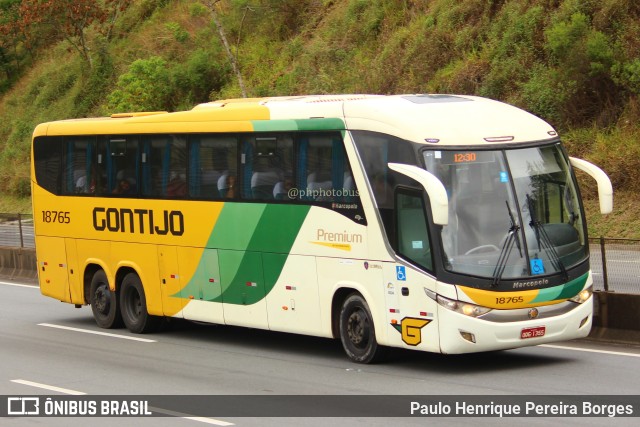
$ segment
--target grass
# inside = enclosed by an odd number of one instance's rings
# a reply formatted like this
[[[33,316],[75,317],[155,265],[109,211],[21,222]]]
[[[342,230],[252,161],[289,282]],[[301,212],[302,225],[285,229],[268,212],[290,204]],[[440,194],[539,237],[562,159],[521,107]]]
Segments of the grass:
[[[636,193],[630,192],[614,192],[614,208],[612,213],[608,215],[601,215],[599,211],[599,207],[597,199],[593,198],[586,199],[584,203],[589,230],[589,235],[591,238],[598,237],[621,238],[640,239],[640,210],[640,199]]]
[[[7,195],[3,195],[0,198],[0,213],[9,213],[32,214],[31,198],[20,198]]]

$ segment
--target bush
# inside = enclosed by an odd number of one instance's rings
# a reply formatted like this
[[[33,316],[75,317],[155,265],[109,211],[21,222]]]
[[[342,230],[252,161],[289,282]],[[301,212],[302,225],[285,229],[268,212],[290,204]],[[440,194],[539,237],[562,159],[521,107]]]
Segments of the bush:
[[[640,59],[635,59],[629,62],[615,64],[613,68],[613,72],[616,83],[635,95],[640,95]]]
[[[557,126],[561,125],[565,120],[564,109],[567,100],[572,98],[576,91],[576,81],[564,80],[556,69],[546,67],[542,65],[538,65],[533,69],[531,78],[521,85],[520,100],[519,104],[525,109],[553,124]]]
[[[184,43],[189,40],[189,33],[183,28],[182,28],[180,24],[175,22],[170,22],[165,24],[165,26],[173,35],[176,41],[180,43]]]
[[[171,78],[165,59],[155,56],[150,58],[137,60],[132,63],[128,71],[120,76],[115,89],[108,97],[108,108],[114,112],[143,111],[156,111],[168,109],[171,92]]]
[[[227,83],[230,74],[230,67],[227,63],[221,64],[212,59],[217,56],[209,50],[199,49],[192,54],[185,63],[176,65],[172,71],[172,89],[171,97],[173,101],[172,106],[178,109],[185,109],[190,108],[195,104],[209,101],[211,92],[219,92],[223,85]]]

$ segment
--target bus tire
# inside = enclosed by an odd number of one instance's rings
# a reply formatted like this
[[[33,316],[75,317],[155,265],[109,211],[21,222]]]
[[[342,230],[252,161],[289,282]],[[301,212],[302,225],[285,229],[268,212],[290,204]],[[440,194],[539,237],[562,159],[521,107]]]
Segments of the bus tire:
[[[377,344],[372,316],[367,303],[361,295],[353,293],[344,300],[340,313],[339,322],[339,329],[341,341],[344,349],[347,355],[353,362],[366,364],[375,362],[380,360],[382,348]]]
[[[90,288],[89,302],[91,306],[93,315],[96,322],[99,327],[107,329],[118,328],[122,326],[122,319],[119,306],[118,296],[116,292],[110,290],[107,276],[103,270],[97,270],[93,276],[91,281]]]
[[[128,273],[124,278],[120,287],[120,307],[124,324],[131,332],[140,334],[152,332],[156,330],[160,324],[162,318],[150,315],[147,310],[145,293],[141,281],[136,273]]]

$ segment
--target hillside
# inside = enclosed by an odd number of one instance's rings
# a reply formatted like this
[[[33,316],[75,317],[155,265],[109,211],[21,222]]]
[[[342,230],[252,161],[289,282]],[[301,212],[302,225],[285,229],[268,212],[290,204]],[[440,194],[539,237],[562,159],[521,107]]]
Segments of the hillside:
[[[589,181],[582,178],[592,235],[640,238],[640,196],[640,143],[640,2],[625,0],[435,0],[228,0],[212,1],[152,0],[50,1],[46,9],[36,0],[1,0],[0,5],[0,167],[1,211],[13,208],[29,210],[28,202],[20,201],[29,195],[29,145],[31,132],[37,123],[64,118],[106,115],[119,111],[146,110],[182,110],[212,99],[242,96],[242,89],[213,18],[221,25],[242,78],[247,96],[337,93],[413,93],[418,92],[476,94],[512,103],[544,118],[560,131],[571,154],[596,162],[611,176],[616,194],[614,215],[599,219]]]

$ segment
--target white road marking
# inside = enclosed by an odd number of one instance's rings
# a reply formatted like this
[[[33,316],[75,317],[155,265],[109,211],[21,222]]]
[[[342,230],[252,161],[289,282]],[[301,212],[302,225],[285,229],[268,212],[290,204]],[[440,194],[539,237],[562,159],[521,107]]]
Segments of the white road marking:
[[[46,323],[40,323],[39,326],[42,326],[54,328],[66,330],[78,332],[98,335],[107,336],[117,338],[149,343],[157,342],[158,341],[144,338],[134,337],[116,334],[98,331],[89,330],[71,327],[65,326]]]
[[[232,426],[236,424],[228,422],[227,422],[220,420],[210,418],[200,417],[182,417],[185,419],[204,423],[209,424],[221,426]]]
[[[35,382],[20,379],[10,380],[12,382],[25,385],[52,391],[70,395],[86,395],[86,393],[74,390],[63,388]]]
[[[213,425],[224,426],[232,426],[236,424],[211,418],[190,416],[187,414],[178,413],[173,411],[165,410],[161,408],[149,407],[150,410],[173,416],[178,416],[184,419],[200,422]],[[11,380],[11,382],[29,386],[44,389],[50,391],[57,392],[69,395],[87,395],[87,393],[40,383],[19,379]]]
[[[161,408],[153,407],[148,408],[153,412],[157,412],[172,416],[179,417],[188,420],[190,420],[207,424],[222,426],[231,426],[236,425],[233,423],[216,419],[204,417],[192,416],[183,413],[167,410]]]
[[[28,285],[15,283],[0,281],[0,285],[4,285],[11,286],[28,288],[39,289],[39,286],[35,285]]]
[[[604,354],[621,356],[634,357],[640,358],[640,354],[621,352],[603,350],[599,350],[579,347],[560,346],[556,345],[543,344],[539,346],[542,347],[553,348],[558,349],[569,350],[587,352]]]

